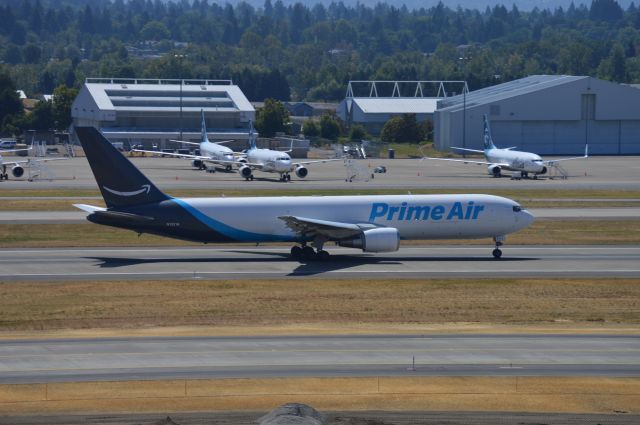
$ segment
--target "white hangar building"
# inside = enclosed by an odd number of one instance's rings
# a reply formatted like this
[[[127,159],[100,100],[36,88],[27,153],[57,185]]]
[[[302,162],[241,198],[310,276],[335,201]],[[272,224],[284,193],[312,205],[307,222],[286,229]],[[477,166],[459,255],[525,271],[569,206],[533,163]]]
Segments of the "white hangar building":
[[[434,116],[434,143],[437,150],[447,150],[452,146],[482,149],[483,115],[487,114],[490,120],[493,140],[497,147],[514,147],[544,155],[582,154],[588,142],[589,154],[621,155],[640,154],[640,89],[584,76],[567,76],[535,75],[529,77],[440,100]]]
[[[415,114],[417,122],[432,121],[439,100],[444,98],[452,93],[446,91],[453,89],[460,93],[466,90],[466,83],[462,81],[349,81],[346,97],[338,106],[336,112],[339,118],[349,127],[354,124],[360,124],[369,132],[373,134],[379,134],[387,121],[394,116],[405,114]]]
[[[102,131],[110,141],[149,145],[157,144],[159,148],[169,147],[169,140],[175,139],[199,141],[201,132],[201,110],[204,110],[208,132],[210,139],[248,139],[249,121],[255,121],[255,110],[241,90],[229,80],[166,80],[144,79],[111,79],[89,78],[82,87],[72,106],[71,112],[74,126],[92,126]]]

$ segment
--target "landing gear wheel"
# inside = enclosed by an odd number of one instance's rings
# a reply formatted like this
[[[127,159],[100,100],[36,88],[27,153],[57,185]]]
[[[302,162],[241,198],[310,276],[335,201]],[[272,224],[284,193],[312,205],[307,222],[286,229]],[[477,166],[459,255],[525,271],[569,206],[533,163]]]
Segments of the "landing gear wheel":
[[[232,167],[231,165],[227,165],[225,168],[226,173],[227,172],[231,172],[232,171]]]
[[[291,177],[288,173],[286,176],[286,181],[290,181],[291,179]]]
[[[316,254],[313,248],[309,246],[305,246],[303,247],[302,248],[302,259],[308,261],[312,260],[316,258]]]
[[[499,248],[495,248],[492,253],[493,257],[497,259],[501,258],[502,254],[502,252]]]
[[[254,176],[252,175],[251,174],[249,178],[252,182],[254,180]]]
[[[329,260],[330,256],[330,255],[327,251],[323,250],[319,250],[316,255],[318,260],[323,261]]]
[[[303,250],[302,247],[296,245],[291,248],[291,256],[295,259],[299,259],[301,258],[303,254]]]
[[[8,174],[6,173],[3,174],[4,180],[8,180]]]

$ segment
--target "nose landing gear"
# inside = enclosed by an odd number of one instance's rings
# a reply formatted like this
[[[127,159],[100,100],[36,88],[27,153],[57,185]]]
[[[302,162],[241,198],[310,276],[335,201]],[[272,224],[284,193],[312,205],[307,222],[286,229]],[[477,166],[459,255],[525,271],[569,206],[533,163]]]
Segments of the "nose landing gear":
[[[493,257],[496,259],[500,259],[502,255],[502,251],[500,248],[504,243],[505,237],[503,236],[496,236],[495,238],[494,236],[495,247],[493,251],[492,252]]]

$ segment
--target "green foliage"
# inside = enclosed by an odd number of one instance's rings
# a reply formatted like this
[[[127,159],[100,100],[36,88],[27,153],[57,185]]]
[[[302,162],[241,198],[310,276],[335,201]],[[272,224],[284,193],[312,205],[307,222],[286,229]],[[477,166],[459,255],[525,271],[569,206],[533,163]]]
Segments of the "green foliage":
[[[367,134],[365,129],[362,125],[358,124],[353,124],[355,125],[352,125],[349,131],[349,139],[352,140],[361,140],[365,138]]]
[[[289,116],[287,111],[282,103],[273,99],[266,99],[263,107],[258,109],[256,115],[256,128],[263,137],[273,137],[278,132],[285,132],[289,121]]]
[[[78,94],[78,90],[64,86],[58,86],[53,93],[53,102],[52,109],[55,129],[63,130],[69,127],[72,121],[71,114],[71,107],[73,102]]]
[[[330,114],[323,114],[320,120],[320,134],[323,138],[335,141],[340,134],[341,130],[340,124],[337,118]]]
[[[308,6],[298,3],[286,6],[283,2],[270,0],[257,8],[246,2],[222,5],[212,1],[109,1],[66,0],[61,3],[52,0],[0,1],[0,57],[17,87],[29,93],[49,92],[55,86],[80,87],[85,77],[233,79],[253,102],[266,99],[335,101],[343,99],[348,80],[466,80],[472,90],[534,74],[556,74],[595,75],[618,82],[639,83],[637,49],[640,44],[640,12],[635,5],[624,10],[616,0],[593,0],[589,6],[580,5],[550,10],[537,8],[526,12],[500,5],[481,10],[451,9],[441,3],[433,7],[424,7],[416,1],[406,8],[382,3],[375,6],[342,4]],[[176,53],[188,55],[182,62],[173,58]],[[623,46],[623,56],[616,51],[615,45]]]
[[[399,116],[395,116],[388,120],[383,127],[381,133],[381,140],[386,143],[419,143],[425,138],[424,127],[417,122],[415,114],[404,114]]]
[[[15,127],[13,123],[16,119],[24,114],[22,104],[18,95],[14,84],[10,77],[6,74],[0,72],[0,125],[2,126],[2,130],[15,133]]]
[[[305,121],[302,130],[305,137],[308,138],[316,137],[320,135],[320,128],[317,122],[313,120],[309,119],[310,120]]]

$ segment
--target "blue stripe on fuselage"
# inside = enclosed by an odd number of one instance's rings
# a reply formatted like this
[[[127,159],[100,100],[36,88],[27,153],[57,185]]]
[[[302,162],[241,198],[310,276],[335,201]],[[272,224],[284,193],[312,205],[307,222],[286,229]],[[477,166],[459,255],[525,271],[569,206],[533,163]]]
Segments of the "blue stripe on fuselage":
[[[183,200],[176,198],[171,199],[183,208],[196,219],[210,228],[228,237],[238,241],[245,242],[291,241],[295,239],[289,236],[254,233],[238,229],[216,220],[206,215]]]

